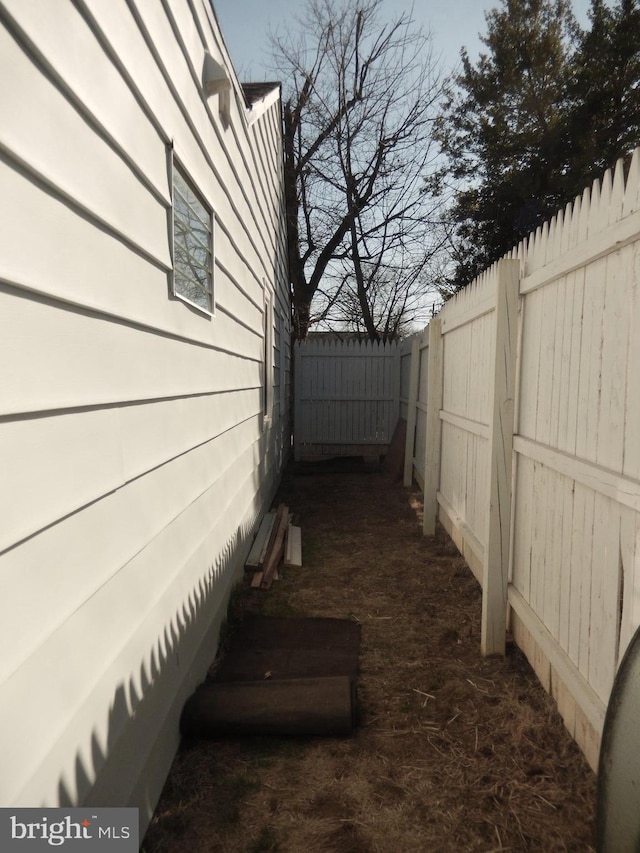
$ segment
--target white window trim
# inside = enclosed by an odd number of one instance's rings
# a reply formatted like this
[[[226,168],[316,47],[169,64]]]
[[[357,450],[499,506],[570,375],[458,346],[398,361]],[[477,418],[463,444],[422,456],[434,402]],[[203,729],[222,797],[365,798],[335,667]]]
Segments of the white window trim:
[[[263,280],[264,293],[263,318],[263,374],[262,407],[263,426],[271,425],[273,415],[274,393],[274,360],[273,356],[274,336],[274,293],[267,281]]]
[[[171,198],[170,249],[172,261],[172,267],[170,275],[170,292],[174,298],[186,304],[208,317],[214,317],[215,301],[215,282],[214,278],[215,260],[215,215],[212,207],[208,202],[187,170],[175,155],[171,147],[170,166],[170,178]],[[176,228],[174,194],[175,188],[174,173],[177,171],[206,211],[209,222],[209,252],[211,260],[211,267],[207,270],[209,285],[208,293],[209,301],[209,307],[203,306],[177,290],[175,279],[175,246]]]

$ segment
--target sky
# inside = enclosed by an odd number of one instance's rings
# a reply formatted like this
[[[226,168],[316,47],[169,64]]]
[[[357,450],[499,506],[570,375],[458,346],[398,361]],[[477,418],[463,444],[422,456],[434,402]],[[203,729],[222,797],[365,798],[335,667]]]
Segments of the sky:
[[[252,81],[257,82],[274,79],[269,70],[269,32],[295,25],[295,17],[306,5],[306,0],[212,0],[237,75],[242,82]],[[380,17],[391,19],[413,8],[413,19],[432,33],[434,52],[440,53],[444,73],[454,71],[459,62],[461,47],[466,47],[471,57],[476,57],[482,46],[478,35],[486,32],[484,12],[501,4],[495,0],[400,0],[383,0]],[[590,6],[589,0],[573,0],[573,8],[579,24],[587,25],[587,11]]]

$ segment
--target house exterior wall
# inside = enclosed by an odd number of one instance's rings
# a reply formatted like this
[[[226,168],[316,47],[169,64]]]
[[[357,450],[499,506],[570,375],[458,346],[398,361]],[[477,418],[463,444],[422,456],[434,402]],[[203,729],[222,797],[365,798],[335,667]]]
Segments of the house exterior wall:
[[[280,108],[278,87],[247,109],[208,0],[60,0],[1,0],[0,5],[0,61],[4,83],[0,97],[0,235],[0,513],[0,629],[3,652],[0,661],[0,805],[139,805],[142,830],[152,813],[178,743],[179,711],[215,656],[218,631],[257,524],[274,493],[288,447],[289,312],[281,171]],[[171,296],[171,152],[214,213],[214,308],[211,315]],[[200,81],[206,49],[228,71],[232,84],[226,117],[219,96],[205,97]],[[265,292],[271,293],[272,312],[267,314]],[[265,383],[273,387],[267,412]],[[272,325],[267,352],[265,320]]]

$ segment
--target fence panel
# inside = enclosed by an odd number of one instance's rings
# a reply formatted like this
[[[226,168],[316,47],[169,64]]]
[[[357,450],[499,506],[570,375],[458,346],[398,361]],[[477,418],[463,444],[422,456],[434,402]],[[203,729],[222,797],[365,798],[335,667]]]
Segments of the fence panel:
[[[554,696],[567,726],[595,768],[605,711],[617,666],[640,620],[640,150],[635,152],[625,181],[622,163],[584,194],[442,308],[430,346],[442,349],[442,364],[429,378],[442,389],[430,388],[427,444],[441,450],[438,459],[428,460],[425,482],[425,532],[432,532],[426,509],[433,506],[483,586],[483,652],[497,647],[507,601],[513,634],[544,685]],[[499,282],[510,261],[510,276],[519,271],[518,292]],[[505,489],[509,496],[509,512],[505,512]],[[511,390],[511,372],[519,379]],[[504,293],[512,293],[502,309]]]
[[[370,342],[309,340],[296,343],[294,350],[295,404],[294,449],[296,459],[342,455],[382,455],[386,452],[399,416],[400,400],[400,343],[381,344]]]
[[[463,552],[476,577],[481,581],[488,519],[488,498],[492,373],[495,345],[495,313],[498,273],[497,265],[447,303],[439,314],[442,324],[443,349],[442,401],[440,414],[441,426],[441,466],[438,498],[441,520]]]
[[[640,219],[638,215],[638,151],[625,185],[621,163],[612,181],[610,174],[557,216],[548,229],[540,230],[522,250],[526,274],[521,283],[522,323],[518,433],[514,441],[517,470],[515,496],[511,602],[515,607],[516,632],[546,633],[553,641],[546,655],[551,669],[560,661],[569,675],[569,693],[589,697],[580,710],[592,735],[581,744],[594,764],[603,717],[618,663],[640,619],[640,551],[638,544],[640,421],[638,414],[640,355],[638,256],[640,249]]]
[[[405,448],[404,484],[409,487],[415,477],[421,488],[424,488],[428,371],[429,339],[428,327],[421,332],[415,334],[402,342],[402,363],[403,367],[401,393],[401,416],[407,420],[407,430]]]

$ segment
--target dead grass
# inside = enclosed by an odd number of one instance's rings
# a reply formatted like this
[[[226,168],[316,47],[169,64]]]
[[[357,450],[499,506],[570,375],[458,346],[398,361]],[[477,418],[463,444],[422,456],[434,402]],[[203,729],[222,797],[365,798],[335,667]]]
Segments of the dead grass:
[[[143,845],[144,853],[198,853],[202,851],[308,853],[396,853],[400,851],[592,851],[595,778],[519,650],[511,647],[505,659],[483,659],[479,652],[481,590],[444,531],[431,542],[421,536],[421,495],[364,468],[351,471],[346,463],[335,472],[287,473],[277,500],[285,500],[303,528],[303,570],[291,570],[267,593],[243,589],[233,606],[267,613],[356,618],[362,626],[359,686],[362,720],[354,737],[297,740],[280,738],[226,739],[182,745]]]

